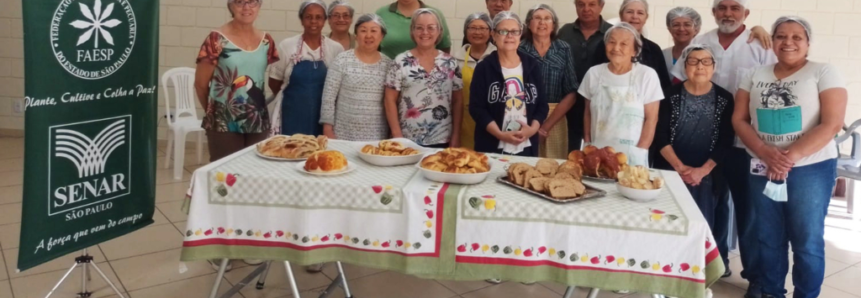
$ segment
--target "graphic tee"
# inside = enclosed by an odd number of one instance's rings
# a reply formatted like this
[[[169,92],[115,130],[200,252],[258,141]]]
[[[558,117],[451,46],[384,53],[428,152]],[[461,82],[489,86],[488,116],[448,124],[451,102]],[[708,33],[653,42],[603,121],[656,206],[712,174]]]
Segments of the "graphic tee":
[[[516,67],[511,69],[502,67],[502,72],[505,79],[505,112],[501,129],[503,132],[519,131],[522,125],[517,121],[528,122],[526,115],[526,102],[527,102],[523,77],[523,68],[521,63]],[[501,141],[498,148],[507,153],[514,154],[522,152],[524,148],[531,146],[531,142],[527,139],[519,145],[509,144]]]
[[[820,93],[833,88],[845,88],[845,84],[837,69],[830,65],[810,61],[803,67],[793,74],[783,79],[777,79],[774,74],[774,65],[759,67],[745,77],[738,88],[750,92],[749,112],[752,124],[761,139],[766,143],[785,149],[801,138],[809,130],[820,124]],[[816,153],[802,159],[796,163],[796,167],[812,164],[839,157],[834,140]],[[756,157],[754,153],[748,149],[750,155]]]

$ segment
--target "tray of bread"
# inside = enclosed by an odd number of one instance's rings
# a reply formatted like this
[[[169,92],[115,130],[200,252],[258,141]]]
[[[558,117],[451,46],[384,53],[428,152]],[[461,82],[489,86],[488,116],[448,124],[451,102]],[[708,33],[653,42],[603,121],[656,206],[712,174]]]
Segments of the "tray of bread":
[[[320,136],[316,137],[308,135],[299,134],[295,134],[290,136],[281,135],[275,136],[257,144],[256,152],[258,156],[267,159],[281,161],[297,161],[304,160],[316,152],[327,150],[328,138],[324,136]]]
[[[582,174],[582,167],[573,162],[567,161],[560,165],[555,159],[540,159],[534,167],[526,163],[516,163],[508,166],[507,175],[499,177],[497,181],[504,184],[556,203],[566,203],[605,196],[606,192],[602,190],[588,185],[581,182]]]
[[[332,151],[323,151],[312,154],[306,161],[301,162],[296,165],[296,169],[302,172],[309,174],[321,176],[331,176],[344,174],[352,171],[356,169],[356,165],[348,162],[347,158],[339,151],[330,150]]]
[[[407,139],[397,138],[399,139],[385,140],[375,143],[368,143],[361,145],[359,152],[359,157],[363,160],[371,164],[379,166],[393,166],[414,164],[421,160],[423,151],[422,147]]]
[[[418,166],[424,177],[432,181],[448,183],[465,184],[477,184],[483,182],[489,174],[491,169],[491,163],[486,155],[471,150],[460,148],[446,148],[446,149],[427,155],[422,158]]]
[[[601,182],[613,182],[617,181],[618,173],[627,165],[628,161],[627,154],[620,152],[616,152],[614,148],[608,146],[600,149],[592,145],[585,147],[582,151],[578,150],[570,152],[568,156],[568,161],[576,163],[583,168],[583,178],[587,180]]]

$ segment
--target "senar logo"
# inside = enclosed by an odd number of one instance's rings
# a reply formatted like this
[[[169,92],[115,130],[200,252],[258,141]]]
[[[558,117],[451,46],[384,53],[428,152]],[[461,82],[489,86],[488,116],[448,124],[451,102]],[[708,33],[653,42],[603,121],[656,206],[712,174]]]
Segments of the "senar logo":
[[[131,183],[131,114],[110,118],[53,126],[49,127],[49,140],[51,140],[51,147],[48,165],[49,169],[48,182],[49,187],[48,210],[49,215],[55,215],[72,211],[71,215],[67,214],[67,218],[75,218],[110,208],[112,205],[109,201],[129,194]]]
[[[134,46],[136,35],[136,22],[133,10],[128,0],[62,0],[54,14],[51,25],[50,36],[50,44],[57,60],[67,72],[79,78],[91,80],[100,79],[109,76],[118,70],[128,59]]]

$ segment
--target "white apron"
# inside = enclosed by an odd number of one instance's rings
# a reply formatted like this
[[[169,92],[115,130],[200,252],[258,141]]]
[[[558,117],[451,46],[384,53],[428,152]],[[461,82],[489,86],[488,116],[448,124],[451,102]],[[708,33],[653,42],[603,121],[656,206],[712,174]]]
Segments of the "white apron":
[[[633,79],[633,69],[628,74],[630,78],[628,86],[609,86],[599,80],[600,90],[594,98],[590,99],[592,145],[600,148],[611,146],[618,152],[624,152],[628,157],[628,164],[633,166],[640,165],[648,167],[648,150],[636,147],[642,132],[645,115],[645,108],[636,91]]]

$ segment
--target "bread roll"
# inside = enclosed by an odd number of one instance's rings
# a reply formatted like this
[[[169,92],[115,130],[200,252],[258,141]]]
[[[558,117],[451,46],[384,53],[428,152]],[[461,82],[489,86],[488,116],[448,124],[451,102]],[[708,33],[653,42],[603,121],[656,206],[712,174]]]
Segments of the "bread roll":
[[[322,173],[329,173],[342,171],[347,168],[348,163],[346,157],[341,152],[335,151],[323,151],[312,154],[305,163],[304,169],[309,172]]]

